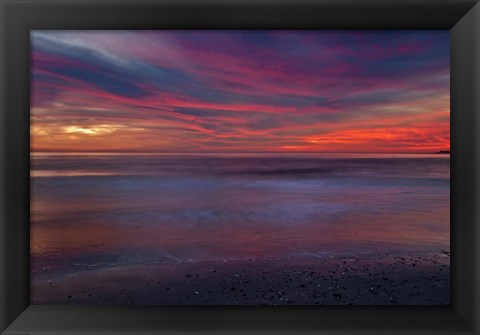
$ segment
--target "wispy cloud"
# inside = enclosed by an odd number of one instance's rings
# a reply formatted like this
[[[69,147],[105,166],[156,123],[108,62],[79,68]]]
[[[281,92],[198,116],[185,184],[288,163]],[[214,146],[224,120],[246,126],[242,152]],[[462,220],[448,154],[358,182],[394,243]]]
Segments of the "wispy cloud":
[[[32,148],[41,151],[118,151],[211,152],[308,151],[333,152],[427,152],[449,149],[449,31],[142,31],[32,31],[31,36],[32,80],[31,102]]]

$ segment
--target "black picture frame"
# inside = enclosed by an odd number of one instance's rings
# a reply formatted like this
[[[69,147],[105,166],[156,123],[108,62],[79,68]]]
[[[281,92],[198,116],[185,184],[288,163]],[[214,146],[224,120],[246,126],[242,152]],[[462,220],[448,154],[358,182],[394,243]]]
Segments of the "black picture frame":
[[[0,330],[2,334],[88,334],[219,333],[328,333],[427,334],[480,334],[479,246],[480,92],[480,5],[477,0],[392,0],[388,1],[366,0],[298,0],[258,1],[236,0],[215,1],[196,0],[159,1],[111,0],[0,0],[1,46],[1,120],[1,193],[0,211],[1,229],[1,279]],[[29,296],[29,180],[30,176],[29,107],[29,32],[34,29],[449,29],[451,39],[451,306],[174,306],[138,307],[116,306],[54,306],[30,305]]]

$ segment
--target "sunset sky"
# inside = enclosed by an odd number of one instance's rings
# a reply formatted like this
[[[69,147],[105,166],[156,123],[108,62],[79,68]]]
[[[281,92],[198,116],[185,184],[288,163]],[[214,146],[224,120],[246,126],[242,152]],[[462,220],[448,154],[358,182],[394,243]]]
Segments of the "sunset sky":
[[[449,31],[33,31],[31,35],[31,151],[92,152],[114,152],[221,153],[278,152],[427,153],[450,149]]]

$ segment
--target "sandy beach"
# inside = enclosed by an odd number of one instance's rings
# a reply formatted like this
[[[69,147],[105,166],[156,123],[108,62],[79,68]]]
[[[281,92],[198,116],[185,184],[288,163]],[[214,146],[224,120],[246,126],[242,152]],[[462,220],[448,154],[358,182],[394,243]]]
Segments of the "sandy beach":
[[[430,253],[419,253],[402,256],[390,254],[365,255],[357,256],[352,255],[318,258],[312,266],[312,260],[304,259],[267,260],[253,259],[243,262],[225,262],[217,263],[209,262],[189,263],[108,270],[92,273],[84,273],[57,280],[36,280],[32,288],[35,299],[32,303],[65,304],[174,305],[206,305],[256,305],[260,304],[273,305],[308,305],[312,304],[325,305],[383,305],[387,304],[410,305],[436,305],[449,304],[450,299],[449,276],[449,252],[445,250]]]

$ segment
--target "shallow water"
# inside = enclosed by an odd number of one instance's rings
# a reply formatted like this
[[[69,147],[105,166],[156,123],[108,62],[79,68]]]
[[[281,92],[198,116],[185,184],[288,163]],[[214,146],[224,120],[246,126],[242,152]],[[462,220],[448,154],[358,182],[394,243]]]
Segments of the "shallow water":
[[[127,154],[33,154],[32,159],[31,200],[31,233],[32,279],[63,277],[86,271],[101,271],[135,265],[166,264],[201,261],[226,262],[233,260],[257,258],[306,258],[313,259],[327,255],[390,252],[400,253],[449,249],[449,162],[449,157],[442,155],[198,155]]]

